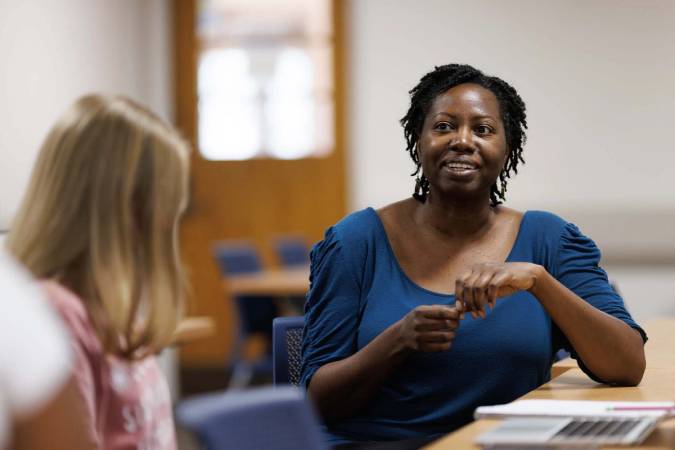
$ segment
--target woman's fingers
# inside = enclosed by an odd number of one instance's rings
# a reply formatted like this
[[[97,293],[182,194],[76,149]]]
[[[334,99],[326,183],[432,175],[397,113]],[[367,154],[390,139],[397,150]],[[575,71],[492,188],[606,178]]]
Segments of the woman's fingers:
[[[464,313],[465,309],[464,305],[460,300],[456,299],[455,305],[455,309],[459,312],[459,319],[462,320],[464,319]]]
[[[422,305],[415,308],[403,317],[397,324],[395,329],[399,336],[402,343],[406,348],[417,351],[440,351],[449,349],[455,335],[454,331],[458,328],[460,312],[455,308],[447,305]]]
[[[466,281],[464,287],[464,298],[471,302],[471,310],[475,313],[474,318],[477,316],[484,318],[484,313],[481,306],[482,296],[482,292],[478,284],[481,274],[479,271],[472,271],[471,275]]]
[[[491,309],[494,309],[498,295],[499,291],[499,286],[495,279],[497,275],[496,273],[491,279],[487,287],[487,296],[489,305]]]
[[[456,279],[456,298],[464,304],[465,310],[469,312],[474,319],[480,317],[484,318],[485,314],[483,307],[485,300],[485,293],[481,286],[483,279],[487,274],[478,267],[476,267],[471,270],[466,272]]]
[[[463,311],[469,312],[475,319],[475,314],[473,310],[473,306],[472,297],[468,298],[466,294],[465,288],[472,274],[472,270],[467,270],[457,277],[455,284],[455,294],[456,300],[463,304]]]
[[[450,348],[456,334],[452,331],[448,331],[444,332],[428,332],[420,335],[418,341],[418,350],[428,352],[444,351]]]
[[[509,282],[511,278],[511,274],[506,271],[501,271],[495,275],[490,282],[490,286],[489,288],[491,292],[494,295],[495,301],[503,289]]]
[[[417,318],[420,319],[447,320],[457,320],[459,317],[459,311],[454,307],[443,305],[423,305],[418,307],[414,310]]]
[[[490,268],[481,272],[474,286],[474,298],[480,299],[477,304],[485,319],[485,313],[490,310],[488,309],[493,307],[493,303],[490,301],[489,288],[491,281],[495,275],[494,269]],[[478,294],[475,292],[481,292]]]
[[[425,332],[447,330],[452,330],[456,329],[459,325],[459,319],[454,319],[444,320],[426,319],[428,320],[419,320],[416,325],[415,330],[421,332]]]
[[[450,349],[452,345],[452,342],[446,342],[442,343],[427,343],[420,345],[419,351],[428,352],[437,352],[446,351]]]
[[[508,271],[504,270],[503,265],[487,264],[481,264],[473,267],[470,272],[466,272],[456,280],[456,294],[457,301],[463,305],[466,311],[470,312],[474,318],[480,317],[486,318],[486,312],[493,308],[500,293],[501,287],[511,279]]]
[[[450,330],[457,328],[459,324],[460,314],[457,309],[449,306],[441,305],[427,305],[416,308],[416,321],[415,330],[422,332],[427,331]]]
[[[433,332],[428,332],[421,335],[419,341],[422,343],[440,343],[451,342],[454,338],[456,334],[452,331],[447,331],[443,332],[439,331]]]
[[[459,327],[460,312],[457,308],[445,305],[425,305],[417,307],[404,318],[402,329],[404,334],[403,338],[408,342],[409,347],[418,351],[428,352],[435,351],[441,351],[449,349],[455,336],[455,330]]]

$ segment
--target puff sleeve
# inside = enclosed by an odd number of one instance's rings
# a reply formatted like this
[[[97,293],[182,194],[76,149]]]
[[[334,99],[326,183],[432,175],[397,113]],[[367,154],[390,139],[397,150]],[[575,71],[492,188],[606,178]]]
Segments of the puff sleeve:
[[[595,243],[581,232],[574,224],[567,223],[563,228],[553,269],[553,276],[569,289],[594,307],[624,322],[639,332],[644,342],[648,339],[642,328],[635,322],[626,308],[623,300],[610,284],[606,273],[599,265],[601,254]],[[566,337],[556,326],[554,334],[557,348],[562,348],[570,352],[572,357],[578,360],[580,368],[596,381],[602,381],[593,374],[578,357],[575,351]]]
[[[320,367],[330,362],[343,359],[356,352],[361,292],[360,283],[354,265],[354,259],[349,257],[349,249],[345,247],[333,226],[326,233],[324,240],[315,245],[311,252],[310,286],[305,306],[305,324],[303,332],[302,355],[300,385],[307,389],[314,374]]]

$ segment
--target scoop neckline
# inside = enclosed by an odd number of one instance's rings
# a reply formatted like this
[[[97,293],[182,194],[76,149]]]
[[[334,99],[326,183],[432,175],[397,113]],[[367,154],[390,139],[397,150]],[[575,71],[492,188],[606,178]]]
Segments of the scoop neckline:
[[[432,295],[447,298],[455,297],[455,294],[446,294],[430,290],[421,286],[410,278],[401,267],[392,247],[384,225],[376,210],[371,207],[366,208],[375,216],[377,223],[386,244],[387,251],[394,263],[398,272],[406,281],[408,283],[417,289]],[[528,210],[523,212],[516,237],[512,246],[504,262],[510,262],[513,256],[515,250],[519,244],[526,217],[530,211]]]

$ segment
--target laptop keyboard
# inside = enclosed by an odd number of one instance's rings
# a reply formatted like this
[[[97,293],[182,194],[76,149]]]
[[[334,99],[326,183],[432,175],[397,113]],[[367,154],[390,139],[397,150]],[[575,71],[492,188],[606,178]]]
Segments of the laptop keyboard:
[[[487,448],[535,448],[536,445],[553,447],[582,446],[595,448],[599,445],[608,444],[622,445],[633,444],[641,442],[657,424],[657,419],[653,418],[637,417],[577,417],[575,418],[514,418],[505,420],[498,426],[479,436],[476,442]]]
[[[610,440],[620,440],[627,436],[641,421],[634,419],[575,419],[558,432],[551,438],[550,442],[574,440],[576,438],[582,438],[584,441],[596,438],[604,442],[608,438],[613,438]]]

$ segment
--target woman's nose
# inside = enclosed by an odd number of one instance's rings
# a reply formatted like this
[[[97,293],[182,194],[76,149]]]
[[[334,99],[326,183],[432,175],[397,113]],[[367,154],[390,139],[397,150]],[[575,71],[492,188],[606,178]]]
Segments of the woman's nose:
[[[455,134],[453,138],[450,143],[450,148],[457,150],[473,151],[473,135],[471,131],[470,127],[460,127]]]

